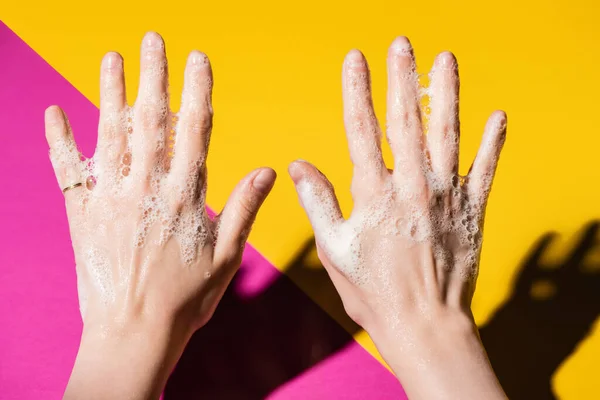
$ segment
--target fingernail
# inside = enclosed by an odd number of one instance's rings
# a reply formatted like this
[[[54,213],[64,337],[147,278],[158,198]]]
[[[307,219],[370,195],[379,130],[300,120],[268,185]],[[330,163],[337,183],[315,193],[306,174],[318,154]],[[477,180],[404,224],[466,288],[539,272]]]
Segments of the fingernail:
[[[411,44],[408,38],[404,36],[400,36],[395,39],[392,43],[390,47],[390,51],[393,53],[398,54],[403,54],[410,53],[410,52],[412,48]]]
[[[346,65],[350,66],[351,67],[359,67],[364,65],[364,57],[362,53],[358,50],[357,49],[353,49],[346,55],[345,60]]]
[[[274,171],[269,169],[262,169],[254,179],[252,183],[253,187],[260,192],[264,193],[268,191],[272,186],[274,182]]]
[[[502,124],[506,125],[507,123],[507,115],[504,111],[500,110],[496,111],[495,112],[496,118],[497,118],[500,124]]]
[[[114,53],[110,52],[112,53],[107,53],[103,59],[102,64],[103,68],[107,70],[111,70],[119,67],[121,63],[121,57],[116,53]]]
[[[456,66],[456,60],[454,56],[451,52],[446,51],[441,53],[436,57],[436,65],[443,68],[452,68]]]
[[[203,53],[199,51],[193,51],[188,58],[188,65],[198,67],[200,67],[208,64],[208,57]]]
[[[144,47],[148,49],[161,49],[163,46],[163,41],[159,34],[155,32],[148,32],[145,36],[143,42]]]
[[[310,167],[311,164],[309,162],[302,159],[297,159],[288,166],[288,172],[292,180],[296,185],[303,180],[305,176],[304,169]],[[306,167],[303,167],[302,164],[306,164]]]
[[[62,116],[61,114],[62,114],[58,106],[52,106],[48,108],[47,108],[45,112],[45,118],[47,123],[51,124],[55,124],[59,122]]]
[[[495,117],[500,130],[506,131],[507,125],[507,116],[505,112],[500,110],[494,112]]]

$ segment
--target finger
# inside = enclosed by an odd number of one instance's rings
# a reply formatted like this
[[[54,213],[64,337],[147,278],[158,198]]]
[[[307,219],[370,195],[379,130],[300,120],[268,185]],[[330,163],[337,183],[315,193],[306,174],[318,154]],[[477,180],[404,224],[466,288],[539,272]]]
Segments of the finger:
[[[578,269],[585,260],[587,255],[592,252],[597,243],[597,234],[599,227],[599,223],[595,222],[587,226],[581,236],[576,246],[572,250],[568,256],[565,263],[569,267]]]
[[[367,62],[361,52],[357,50],[351,50],[346,57],[343,68],[343,90],[344,118],[350,154],[356,173],[362,176],[381,176],[386,170],[381,153],[381,132],[373,108],[369,70]]]
[[[406,37],[398,37],[391,45],[388,54],[388,89],[387,120],[387,136],[394,158],[394,175],[407,176],[422,175],[423,147],[422,129],[418,95],[418,84],[415,61],[411,44]]]
[[[549,270],[543,262],[544,260],[544,256],[558,235],[554,232],[549,232],[545,234],[534,244],[532,249],[526,257],[523,263],[515,285],[515,292],[517,296],[527,296],[529,299],[530,293],[531,285],[536,278],[545,277],[545,271]]]
[[[470,198],[476,203],[483,205],[486,203],[498,162],[500,153],[502,149],[506,136],[507,117],[503,111],[496,111],[491,116],[487,122],[479,150],[469,173],[467,187]]]
[[[126,137],[123,118],[126,106],[126,96],[124,79],[123,62],[122,58],[118,53],[110,52],[105,55],[101,65],[100,88],[100,121],[97,150],[94,158],[97,168],[97,178],[102,181],[102,174],[114,174],[120,171],[118,167],[126,147]]]
[[[340,226],[343,221],[343,217],[334,190],[333,186],[326,177],[311,164],[303,161],[296,161],[289,166],[289,173],[295,185],[301,204],[308,216],[314,231],[317,243],[323,246],[330,237],[335,235]]]
[[[542,258],[544,254],[550,246],[555,239],[557,234],[552,232],[544,235],[536,242],[532,249],[530,253],[527,257],[524,263],[527,265],[532,264],[538,266],[542,265]]]
[[[252,172],[237,185],[218,219],[218,229],[214,257],[216,265],[227,265],[240,259],[244,245],[257,214],[262,204],[270,192],[276,179],[276,172],[269,168],[262,168]]]
[[[451,176],[457,174],[458,168],[459,134],[459,80],[457,63],[453,53],[445,52],[438,55],[431,73],[431,82],[429,90],[431,112],[427,137],[428,147],[430,154],[432,168],[439,178],[451,185]]]
[[[211,101],[212,83],[212,72],[208,58],[202,53],[195,51],[189,55],[185,72],[184,85],[179,123],[175,140],[174,156],[171,166],[171,173],[175,181],[183,184],[187,172],[192,168],[204,169],[212,123],[212,117],[213,113]]]
[[[165,155],[165,135],[168,106],[168,73],[164,42],[156,32],[149,32],[144,37],[141,50],[141,66],[139,92],[135,107],[136,120],[134,122],[136,126],[135,133],[132,139],[132,172],[148,175],[154,166],[158,164],[159,158]]]
[[[85,189],[85,182],[83,182],[83,166],[80,153],[73,138],[69,124],[63,111],[57,106],[51,106],[45,112],[45,126],[46,138],[50,148],[50,157],[60,189],[62,190],[73,185],[82,184],[65,192],[65,196],[67,203],[74,197],[74,193],[80,192]]]

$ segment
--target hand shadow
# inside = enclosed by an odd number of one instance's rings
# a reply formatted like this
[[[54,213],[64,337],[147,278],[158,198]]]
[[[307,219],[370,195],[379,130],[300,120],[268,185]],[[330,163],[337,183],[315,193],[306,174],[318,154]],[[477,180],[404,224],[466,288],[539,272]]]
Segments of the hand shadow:
[[[207,325],[194,334],[169,380],[164,393],[164,400],[197,398],[230,400],[263,399],[277,388],[344,347],[353,340],[352,335],[330,317],[285,275],[281,274],[278,279],[261,293],[249,299],[236,291],[236,281],[245,279],[246,274],[251,274],[247,268],[242,267],[227,290],[214,315]],[[286,271],[292,277],[317,289],[317,297],[328,300],[328,310],[337,316],[346,316],[342,304],[325,270],[313,261],[315,249],[314,240],[309,239]],[[353,324],[347,316],[341,320],[345,327]]]
[[[586,226],[576,246],[565,259],[555,265],[545,265],[541,259],[555,237],[555,233],[544,234],[526,258],[510,298],[479,331],[493,367],[502,385],[510,399],[555,399],[551,382],[552,376],[561,364],[574,350],[580,341],[588,334],[600,311],[600,266],[597,258],[591,259],[594,253],[600,250],[597,234],[600,224],[595,221]]]

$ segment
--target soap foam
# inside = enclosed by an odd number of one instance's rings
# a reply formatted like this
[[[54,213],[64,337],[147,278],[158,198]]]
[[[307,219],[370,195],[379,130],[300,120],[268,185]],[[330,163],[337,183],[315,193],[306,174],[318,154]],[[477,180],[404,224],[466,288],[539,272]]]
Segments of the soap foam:
[[[178,115],[174,113],[167,113],[161,104],[160,116],[152,118],[150,109],[126,107],[118,117],[112,116],[110,121],[118,121],[114,135],[123,135],[125,142],[118,157],[113,154],[97,163],[98,154],[88,159],[79,152],[72,140],[60,139],[53,145],[50,155],[61,188],[81,181],[85,185],[68,191],[69,219],[78,269],[84,269],[101,301],[106,303],[114,300],[115,288],[126,283],[124,276],[116,276],[130,269],[132,253],[148,254],[149,250],[156,246],[164,246],[171,240],[177,240],[181,259],[185,265],[191,266],[195,263],[203,250],[213,245],[212,223],[205,212],[204,204],[206,192],[204,160],[197,160],[190,163],[184,185],[176,186],[167,177],[172,154],[166,154],[165,149],[175,150],[166,143],[176,143]],[[157,159],[166,158],[167,162],[156,162],[147,176],[136,176],[130,173],[131,166],[148,155],[133,151],[132,142],[137,136],[147,134],[138,115],[141,111],[147,119],[145,123],[158,129],[158,135],[137,139],[157,141],[153,150],[160,153]],[[80,285],[80,311],[84,315],[89,294],[85,292],[84,285]],[[139,190],[142,183],[147,182],[145,194],[137,204],[132,203],[132,194]],[[131,249],[122,249],[123,244],[130,242]],[[164,105],[167,99],[163,98],[159,102]]]
[[[477,277],[482,240],[482,225],[486,203],[493,175],[485,175],[479,192],[469,191],[467,178],[451,172],[441,174],[432,172],[431,157],[445,165],[451,165],[451,160],[440,160],[442,154],[452,156],[453,152],[446,148],[431,155],[429,145],[417,148],[422,176],[417,173],[404,174],[398,179],[389,178],[380,192],[371,195],[370,203],[360,208],[355,208],[347,221],[340,221],[339,213],[333,191],[324,190],[321,183],[305,177],[296,186],[303,205],[311,218],[317,242],[334,265],[352,281],[360,285],[373,279],[375,274],[379,275],[378,282],[389,282],[389,268],[399,268],[398,260],[385,259],[385,254],[401,254],[396,251],[399,245],[409,248],[424,243],[432,243],[436,259],[448,270],[459,269],[462,279],[473,280]],[[421,118],[410,119],[410,102],[406,103],[397,92],[388,96],[388,130],[402,128],[398,135],[402,143],[406,143],[405,135],[416,129],[422,132],[420,144],[431,129],[429,104],[438,99],[429,87],[419,86],[416,70],[410,70],[397,78],[407,84],[415,82],[418,88],[415,101]],[[414,146],[398,148],[397,143],[390,143],[395,150],[395,168],[401,168],[414,161]],[[442,146],[457,146],[459,139],[458,131],[447,129]],[[365,126],[350,126],[350,138],[361,138],[364,133]],[[493,146],[486,150],[498,156],[500,143],[488,139],[483,146]],[[402,296],[390,288],[379,288],[392,296]],[[458,126],[458,115],[454,114],[449,126]],[[364,113],[367,109],[352,109],[353,114]],[[435,81],[435,69],[431,71],[429,81]],[[352,105],[369,103],[350,99]],[[366,266],[367,261],[377,267],[373,271]],[[376,244],[377,251],[363,246],[374,246],[368,239]],[[413,125],[420,123],[422,128]],[[364,132],[353,132],[357,129]]]

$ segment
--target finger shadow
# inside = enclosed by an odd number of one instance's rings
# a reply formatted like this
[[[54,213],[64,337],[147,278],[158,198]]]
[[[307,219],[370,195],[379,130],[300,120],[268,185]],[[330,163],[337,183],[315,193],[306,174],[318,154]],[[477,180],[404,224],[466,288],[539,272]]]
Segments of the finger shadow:
[[[249,265],[243,265],[224,295],[213,317],[207,325],[194,334],[168,382],[164,394],[165,400],[199,398],[232,400],[263,399],[279,387],[343,348],[353,340],[352,333],[359,329],[345,314],[341,301],[327,274],[314,255],[316,250],[312,237],[305,244],[286,270],[287,274],[280,274],[276,280],[259,294],[249,298],[237,289],[253,273]],[[299,288],[289,277],[311,286],[317,296],[328,301],[328,311],[337,316],[344,326],[334,320]],[[347,331],[344,327],[352,327],[356,330]]]
[[[502,385],[510,399],[556,399],[552,384],[552,376],[582,340],[587,336],[600,312],[600,266],[598,254],[600,243],[597,236],[600,225],[599,221],[593,221],[584,228],[574,248],[560,262],[546,263],[542,258],[557,235],[549,232],[540,238],[522,264],[510,298],[480,330],[481,337],[493,367]]]

